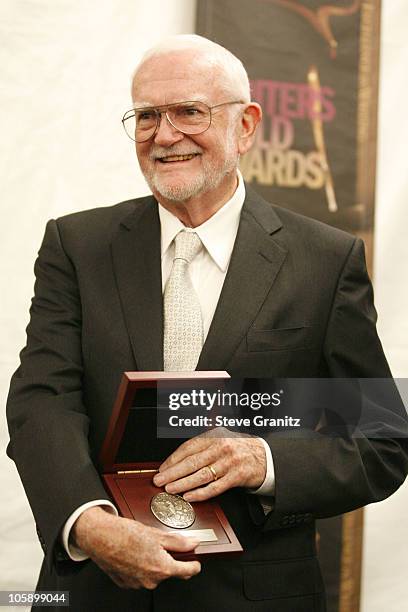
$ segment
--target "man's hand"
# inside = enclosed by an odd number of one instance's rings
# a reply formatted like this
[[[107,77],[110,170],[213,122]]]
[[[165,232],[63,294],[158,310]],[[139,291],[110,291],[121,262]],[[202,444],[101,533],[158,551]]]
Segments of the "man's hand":
[[[188,501],[202,501],[218,495],[231,488],[236,487],[259,488],[263,482],[266,474],[266,459],[264,445],[260,439],[227,431],[223,428],[217,428],[208,433],[203,434],[185,442],[165,460],[153,480],[156,486],[164,486],[167,493],[180,494]]]
[[[111,515],[100,507],[92,507],[82,513],[73,526],[72,533],[74,544],[86,553],[120,587],[137,589],[141,588],[152,589],[156,588],[160,582],[170,577],[177,577],[183,579],[188,579],[200,572],[201,567],[199,561],[177,561],[170,555],[168,551],[186,552],[191,551],[198,545],[199,541],[176,534],[166,533],[157,529],[146,526],[136,521]]]

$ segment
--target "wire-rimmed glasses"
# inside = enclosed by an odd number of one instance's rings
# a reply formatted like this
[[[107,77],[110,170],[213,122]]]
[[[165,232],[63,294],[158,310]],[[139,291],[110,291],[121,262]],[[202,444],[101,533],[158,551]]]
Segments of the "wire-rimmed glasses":
[[[122,119],[122,123],[127,135],[134,141],[138,143],[146,142],[155,135],[159,127],[162,115],[165,114],[168,121],[175,129],[187,135],[195,135],[200,134],[209,129],[212,119],[212,113],[213,109],[232,104],[245,104],[240,100],[220,103],[211,107],[200,101],[187,101],[154,107],[146,107],[130,109],[124,115]]]

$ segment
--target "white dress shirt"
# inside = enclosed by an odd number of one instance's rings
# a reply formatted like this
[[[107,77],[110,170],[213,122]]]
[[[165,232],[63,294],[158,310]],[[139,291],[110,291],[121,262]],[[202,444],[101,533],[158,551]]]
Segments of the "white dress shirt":
[[[186,230],[197,233],[204,247],[189,265],[189,272],[193,286],[197,294],[201,308],[203,321],[204,342],[208,333],[220,295],[227,272],[238,229],[241,211],[245,198],[245,187],[241,173],[238,171],[238,186],[231,199],[222,206],[214,215],[200,226]],[[159,203],[159,213],[161,228],[161,246],[162,288],[163,292],[173,264],[175,246],[173,241],[177,234],[182,230],[186,228],[182,222]],[[74,523],[83,511],[93,506],[102,505],[110,512],[118,514],[117,509],[109,500],[95,500],[79,507],[69,518],[65,524],[62,533],[62,541],[65,549],[72,560],[79,561],[86,560],[87,556],[69,542],[69,534]],[[275,482],[274,466],[270,446],[261,438],[265,448],[267,467],[265,480],[257,490],[251,492],[259,495],[270,496],[274,494]],[[262,503],[265,509],[269,510],[271,505]]]

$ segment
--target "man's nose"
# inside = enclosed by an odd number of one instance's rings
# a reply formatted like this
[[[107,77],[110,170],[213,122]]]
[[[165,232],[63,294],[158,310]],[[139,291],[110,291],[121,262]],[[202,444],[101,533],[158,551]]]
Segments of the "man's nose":
[[[169,146],[175,143],[180,141],[184,138],[184,134],[175,128],[170,122],[167,117],[165,112],[162,112],[160,116],[159,126],[155,135],[154,140],[156,144],[164,146]]]

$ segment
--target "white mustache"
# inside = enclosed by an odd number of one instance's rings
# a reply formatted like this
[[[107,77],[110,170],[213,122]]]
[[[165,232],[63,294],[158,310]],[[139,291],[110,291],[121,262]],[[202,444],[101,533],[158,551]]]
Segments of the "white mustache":
[[[160,158],[176,155],[186,155],[201,154],[202,152],[201,148],[196,148],[193,150],[186,150],[184,145],[181,147],[176,145],[172,147],[161,147],[159,146],[155,147],[150,151],[149,158],[153,161]]]

